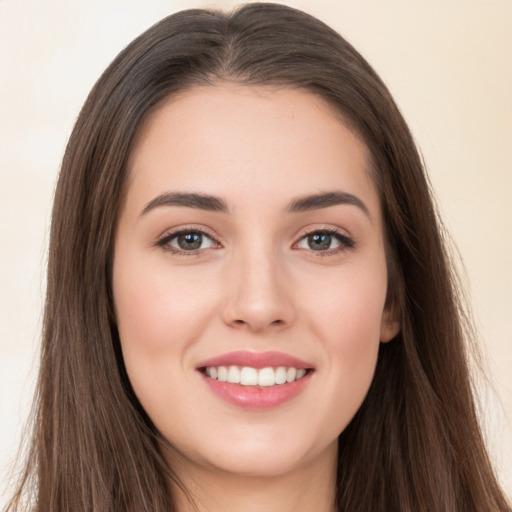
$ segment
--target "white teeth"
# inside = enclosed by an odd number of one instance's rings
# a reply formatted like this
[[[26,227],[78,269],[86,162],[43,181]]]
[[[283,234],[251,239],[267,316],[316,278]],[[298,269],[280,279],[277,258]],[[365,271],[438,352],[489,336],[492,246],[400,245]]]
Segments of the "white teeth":
[[[217,379],[218,380],[222,382],[226,382],[228,373],[227,368],[224,366],[219,366],[217,369],[217,374],[218,372]]]
[[[258,383],[258,371],[254,368],[248,367],[244,367],[241,369],[241,373],[240,384],[245,385],[257,385]]]
[[[297,369],[293,367],[276,367],[278,368],[267,367],[260,369],[249,367],[240,367],[232,365],[231,366],[207,367],[205,370],[206,375],[215,380],[248,386],[256,386],[267,387],[289,383],[302,378],[306,375],[307,369]]]
[[[275,372],[275,384],[283,384],[287,381],[286,377],[287,373],[287,371],[285,367],[278,367]]]
[[[302,378],[306,375],[306,370],[304,369],[298,369],[297,372],[296,379],[298,380]]]
[[[236,366],[230,366],[228,372],[227,378],[227,382],[232,383],[240,383],[241,375],[240,369]]]
[[[287,369],[286,378],[286,379],[288,383],[293,381],[296,379],[297,371],[295,368],[291,367]]]
[[[217,379],[218,374],[217,369],[216,367],[207,367],[206,372],[207,375],[213,379]]]
[[[258,385],[266,387],[275,385],[275,374],[273,368],[269,367],[261,369],[260,369],[258,373]]]

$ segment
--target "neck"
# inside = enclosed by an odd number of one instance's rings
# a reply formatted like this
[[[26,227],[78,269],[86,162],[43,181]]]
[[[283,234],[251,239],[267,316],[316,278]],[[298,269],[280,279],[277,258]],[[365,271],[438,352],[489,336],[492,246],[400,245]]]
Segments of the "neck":
[[[253,476],[241,475],[195,467],[193,471],[180,467],[177,473],[185,489],[186,493],[177,485],[172,484],[172,490],[178,512],[258,512],[335,512],[335,498],[337,454],[331,450],[327,462],[325,457],[307,463],[287,474],[267,476]]]

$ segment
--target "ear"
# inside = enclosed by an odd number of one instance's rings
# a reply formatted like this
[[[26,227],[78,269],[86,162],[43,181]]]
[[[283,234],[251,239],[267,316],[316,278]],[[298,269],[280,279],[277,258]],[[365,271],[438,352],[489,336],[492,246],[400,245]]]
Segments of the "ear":
[[[386,343],[390,341],[396,337],[400,330],[400,317],[398,309],[394,301],[391,301],[391,304],[386,304],[381,318],[380,339],[381,343]]]

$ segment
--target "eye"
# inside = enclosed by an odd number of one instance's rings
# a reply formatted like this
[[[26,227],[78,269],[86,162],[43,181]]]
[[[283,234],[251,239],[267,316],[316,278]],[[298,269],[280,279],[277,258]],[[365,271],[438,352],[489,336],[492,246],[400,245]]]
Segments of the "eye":
[[[216,247],[219,245],[212,237],[199,230],[192,230],[188,229],[174,232],[167,235],[157,242],[158,245],[177,253],[182,253],[186,252],[193,253],[205,249]]]
[[[295,246],[299,249],[305,249],[317,252],[337,252],[345,249],[354,247],[354,241],[349,237],[335,230],[318,230],[309,233],[301,238]]]

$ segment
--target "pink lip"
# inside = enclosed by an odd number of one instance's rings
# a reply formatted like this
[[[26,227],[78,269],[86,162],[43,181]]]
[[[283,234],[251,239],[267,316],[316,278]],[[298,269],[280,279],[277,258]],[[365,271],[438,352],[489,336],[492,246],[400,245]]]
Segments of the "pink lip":
[[[258,410],[274,408],[288,401],[300,393],[307,386],[311,379],[311,373],[306,374],[302,379],[288,383],[269,387],[247,386],[225,382],[221,382],[211,378],[201,373],[204,380],[214,394],[224,400],[240,408]]]
[[[292,382],[269,387],[247,386],[218,381],[207,376],[204,372],[200,371],[200,375],[213,393],[217,396],[231,404],[244,409],[260,410],[273,408],[285,403],[303,391],[310,381],[314,372],[310,371],[301,379]],[[298,369],[313,369],[312,365],[295,357],[279,352],[263,352],[235,351],[203,361],[197,367],[198,371],[210,366],[247,366],[259,369],[266,367],[294,367]]]
[[[209,366],[227,366],[231,365],[240,366],[246,366],[260,369],[266,367],[277,367],[281,366],[290,367],[294,367],[298,369],[308,369],[314,366],[307,362],[287,354],[275,351],[261,352],[239,351],[234,351],[204,361],[197,365],[197,369]]]

